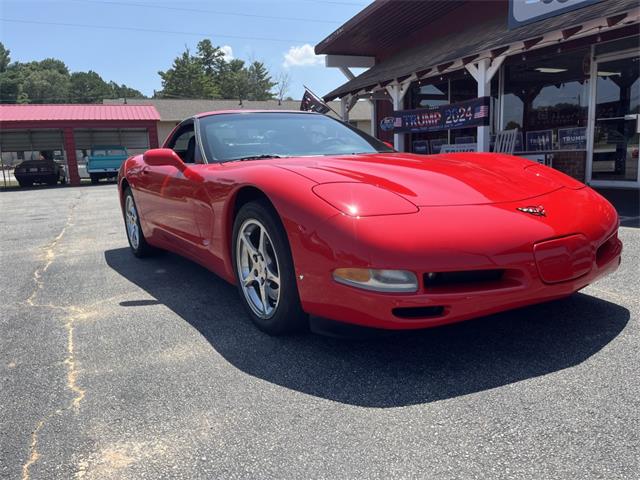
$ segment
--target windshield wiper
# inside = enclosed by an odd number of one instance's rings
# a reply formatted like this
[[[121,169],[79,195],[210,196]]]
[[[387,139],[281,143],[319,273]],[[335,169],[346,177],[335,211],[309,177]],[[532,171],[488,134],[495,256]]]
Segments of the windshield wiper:
[[[283,158],[279,155],[273,154],[264,154],[260,155],[255,155],[237,158],[235,158],[227,160],[228,161],[242,161],[253,160],[266,159]]]

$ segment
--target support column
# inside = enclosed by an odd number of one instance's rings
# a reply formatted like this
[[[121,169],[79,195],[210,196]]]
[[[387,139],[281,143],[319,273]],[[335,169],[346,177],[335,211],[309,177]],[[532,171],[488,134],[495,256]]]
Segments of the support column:
[[[348,96],[346,97],[342,97],[341,100],[341,109],[340,113],[341,117],[344,122],[348,122],[349,120],[349,98]]]
[[[488,78],[488,69],[490,65],[490,60],[484,59],[478,63],[477,93],[478,98],[490,95],[490,78]],[[477,128],[477,152],[490,152],[490,126],[481,126]]]
[[[149,146],[152,149],[158,148],[159,146],[158,132],[157,127],[157,123],[155,123],[147,129],[148,134]]]
[[[358,96],[347,95],[341,99],[341,110],[340,114],[343,121],[348,123],[349,119],[349,113],[350,111],[358,101]]]
[[[491,80],[502,64],[505,57],[499,57],[492,60],[488,58],[482,59],[476,62],[467,64],[465,67],[477,82],[477,97],[491,96]],[[477,127],[477,152],[490,152],[490,125]]]
[[[69,183],[72,185],[80,185],[80,179],[76,154],[75,138],[71,127],[63,128],[63,139],[67,162],[67,172],[69,179]]]
[[[401,110],[404,108],[404,97],[408,89],[408,84],[395,84],[387,87],[388,92],[391,97],[393,104],[394,111]],[[394,148],[398,151],[405,151],[405,133],[394,133]]]
[[[371,99],[367,101],[370,103],[371,110],[371,116],[370,114],[371,121],[371,129],[370,133],[374,138],[378,137],[376,136],[377,130],[376,109],[376,100]]]

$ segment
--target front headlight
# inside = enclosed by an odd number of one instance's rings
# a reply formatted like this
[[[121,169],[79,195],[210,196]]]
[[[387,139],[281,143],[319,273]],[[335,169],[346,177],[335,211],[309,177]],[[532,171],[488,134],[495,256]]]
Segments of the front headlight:
[[[363,217],[381,215],[408,214],[418,212],[418,208],[412,203],[400,195],[389,190],[365,183],[349,182],[335,182],[316,185],[311,190],[320,198],[344,214],[354,217]]]
[[[369,290],[383,292],[409,293],[418,291],[418,283],[416,275],[412,271],[397,270],[356,268],[339,268],[333,271],[333,279],[339,283]]]

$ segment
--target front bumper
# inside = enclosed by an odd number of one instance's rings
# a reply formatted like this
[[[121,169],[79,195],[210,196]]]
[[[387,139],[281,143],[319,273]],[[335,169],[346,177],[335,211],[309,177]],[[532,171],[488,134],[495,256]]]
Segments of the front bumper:
[[[337,284],[323,286],[324,301],[305,301],[305,310],[313,315],[349,323],[376,328],[391,329],[416,329],[443,325],[534,304],[562,298],[570,295],[617,269],[621,258],[619,253],[601,267],[595,265],[590,273],[573,280],[551,284],[542,282],[535,267],[515,270],[521,273],[520,283],[516,284],[486,288],[464,290],[448,293],[429,293],[423,290],[419,293],[407,295],[395,294],[379,294]]]
[[[623,247],[616,234],[619,219],[612,206],[591,189],[586,188],[576,192],[563,190],[543,196],[549,217],[534,217],[516,210],[523,202],[489,205],[422,208],[417,214],[358,218],[342,215],[335,217],[303,239],[294,248],[298,287],[304,310],[311,315],[370,327],[390,329],[416,329],[446,324],[568,296],[618,268]],[[337,283],[330,277],[333,269],[346,266],[412,270],[420,280],[419,292],[410,294],[393,294],[372,292]],[[575,262],[565,262],[568,266],[553,269],[554,278],[544,277],[548,264],[543,265],[534,253],[536,245],[548,245],[551,239],[573,238],[577,234],[586,238],[585,245],[580,245],[579,270],[574,270]],[[427,285],[426,276],[430,272],[452,272],[500,269],[503,273],[498,281],[437,286]],[[567,198],[562,194],[571,195],[572,206],[567,209]],[[304,248],[302,256],[295,251]],[[590,260],[585,267],[585,254]]]

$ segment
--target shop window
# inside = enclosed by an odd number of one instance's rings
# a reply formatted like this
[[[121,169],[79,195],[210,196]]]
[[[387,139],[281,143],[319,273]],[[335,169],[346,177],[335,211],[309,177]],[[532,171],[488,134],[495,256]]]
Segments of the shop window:
[[[517,128],[523,132],[522,149],[528,151],[586,150],[586,130],[588,114],[589,87],[588,83],[589,69],[589,51],[585,49],[564,54],[531,59],[519,58],[513,60],[505,66],[502,128],[507,129]],[[567,138],[579,139],[568,143]]]
[[[408,96],[407,108],[415,109],[420,108],[431,108],[477,98],[477,83],[464,69],[444,76],[413,83]],[[415,133],[410,135],[411,143],[411,151],[422,153],[439,153],[440,145],[447,144],[476,143],[477,129],[474,127],[465,129],[447,130],[433,132]],[[497,99],[497,75],[492,82],[492,94],[495,89],[495,95]]]

